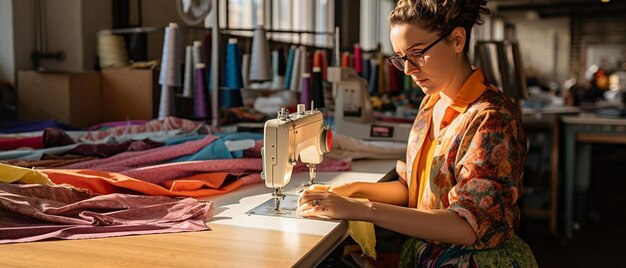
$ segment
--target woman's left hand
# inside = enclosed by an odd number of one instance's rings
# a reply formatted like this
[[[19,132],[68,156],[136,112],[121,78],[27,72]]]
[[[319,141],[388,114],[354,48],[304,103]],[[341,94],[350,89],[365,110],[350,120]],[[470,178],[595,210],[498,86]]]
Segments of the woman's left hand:
[[[302,217],[311,217],[325,219],[337,219],[360,220],[364,212],[367,211],[367,207],[361,202],[351,198],[341,196],[329,191],[329,187],[321,187],[313,185],[310,189],[305,190],[300,197],[299,204],[297,211],[298,215]]]

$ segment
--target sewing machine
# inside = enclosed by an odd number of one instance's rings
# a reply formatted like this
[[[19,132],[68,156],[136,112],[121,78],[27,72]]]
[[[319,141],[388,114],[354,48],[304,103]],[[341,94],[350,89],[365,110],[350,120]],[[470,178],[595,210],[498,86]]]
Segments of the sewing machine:
[[[281,109],[276,119],[267,120],[264,127],[264,145],[262,153],[263,170],[261,174],[267,187],[274,189],[273,198],[248,212],[248,214],[254,214],[296,217],[295,212],[299,195],[288,195],[283,192],[285,187],[290,181],[293,169],[298,160],[306,164],[309,169],[309,180],[308,185],[314,184],[317,174],[317,165],[322,162],[324,154],[331,150],[332,134],[320,111],[314,110],[305,110],[305,104],[298,104],[296,113],[291,113],[285,108]]]
[[[368,82],[357,74],[354,69],[342,67],[328,67],[328,80],[334,84],[335,97],[334,130],[339,133],[361,139],[370,140],[380,140],[406,142],[411,128],[411,124],[399,123],[377,122],[374,117],[368,89]]]

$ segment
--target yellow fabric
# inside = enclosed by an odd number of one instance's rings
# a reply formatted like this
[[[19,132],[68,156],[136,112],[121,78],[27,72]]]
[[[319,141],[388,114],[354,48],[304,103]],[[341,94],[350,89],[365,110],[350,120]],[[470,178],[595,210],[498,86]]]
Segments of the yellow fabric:
[[[376,243],[376,238],[375,233],[374,224],[369,222],[357,221],[349,221],[349,227],[348,232],[355,242],[357,242],[361,248],[362,252],[366,255],[374,259],[376,259],[377,256],[375,247]]]
[[[427,184],[429,181],[433,159],[435,146],[430,134],[425,138],[420,158],[417,162],[419,162],[417,172],[420,176],[418,197],[416,207],[420,208],[421,201]],[[430,131],[432,134],[432,128]]]
[[[377,257],[375,246],[376,246],[376,238],[374,224],[369,222],[357,221],[349,221],[348,234],[352,237],[354,241],[358,243],[363,253],[364,254],[374,259]],[[365,202],[370,201],[367,199],[357,198],[358,201]]]
[[[53,185],[53,184],[46,175],[34,169],[30,169],[14,166],[4,164],[0,163],[0,182],[4,183],[8,183],[19,182],[27,184],[34,184]]]

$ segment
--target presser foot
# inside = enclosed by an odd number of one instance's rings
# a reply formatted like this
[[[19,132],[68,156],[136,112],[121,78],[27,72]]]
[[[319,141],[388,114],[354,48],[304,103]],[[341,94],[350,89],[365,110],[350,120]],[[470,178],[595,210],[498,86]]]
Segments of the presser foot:
[[[280,201],[280,206],[276,209],[276,200],[274,197],[270,199],[258,206],[245,213],[251,215],[255,215],[276,216],[294,218],[298,218],[296,210],[297,210],[299,197],[298,195],[284,194]]]

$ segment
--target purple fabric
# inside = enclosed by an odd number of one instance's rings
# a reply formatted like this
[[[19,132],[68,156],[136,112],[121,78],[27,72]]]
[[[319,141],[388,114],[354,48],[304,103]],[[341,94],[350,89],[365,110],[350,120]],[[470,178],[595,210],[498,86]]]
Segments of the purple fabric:
[[[19,120],[5,120],[0,122],[0,133],[16,133],[37,131],[41,131],[45,129],[50,127],[54,128],[58,128],[66,130],[75,130],[79,129],[68,125],[52,120],[41,120],[37,121]]]
[[[124,152],[108,158],[82,162],[62,167],[65,169],[87,169],[117,172],[141,166],[144,166],[158,163],[185,155],[193,154],[194,153],[205,147],[216,139],[216,136],[208,135],[205,138],[198,140],[191,141],[176,145],[157,148],[143,151],[133,152]]]
[[[168,233],[190,231],[211,230],[203,222],[212,216],[213,211],[211,202],[200,202],[192,198],[178,199],[169,197],[120,194],[94,195],[78,190],[60,186],[48,186],[32,184],[4,184],[0,185],[0,244],[36,241],[55,238],[62,239],[77,239],[107,237],[141,234]]]
[[[128,141],[116,144],[81,144],[71,150],[64,153],[65,154],[70,154],[86,156],[91,156],[108,157],[127,151],[142,151],[162,146],[164,143],[151,141],[153,140],[145,139],[141,141]],[[45,148],[63,146],[76,143],[73,139],[62,130],[53,128],[45,128],[43,135],[43,143]]]

